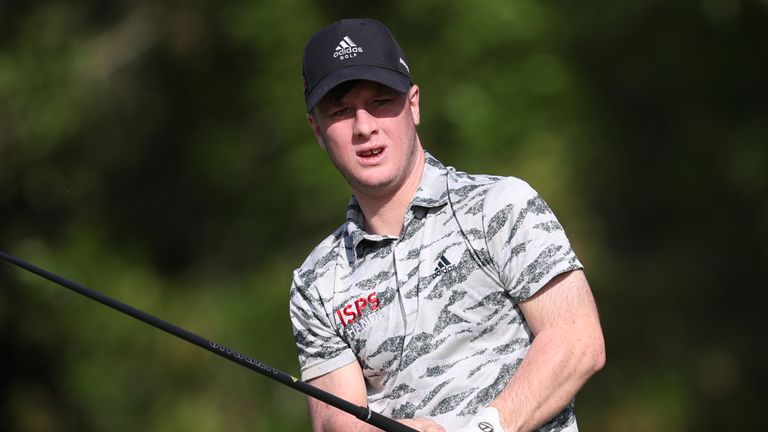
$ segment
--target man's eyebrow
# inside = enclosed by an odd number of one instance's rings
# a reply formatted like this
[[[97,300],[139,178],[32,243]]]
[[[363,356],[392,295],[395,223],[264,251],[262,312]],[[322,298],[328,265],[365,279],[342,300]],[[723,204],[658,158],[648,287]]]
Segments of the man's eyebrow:
[[[397,95],[401,94],[401,93],[387,86],[383,85],[379,85],[374,92],[374,96],[377,97],[383,95]]]
[[[325,102],[327,103],[322,104],[327,108],[339,107],[343,105],[343,104],[341,99],[334,98]]]
[[[322,110],[326,110],[336,108],[343,106],[342,98],[334,97],[330,97],[322,101],[316,106]]]

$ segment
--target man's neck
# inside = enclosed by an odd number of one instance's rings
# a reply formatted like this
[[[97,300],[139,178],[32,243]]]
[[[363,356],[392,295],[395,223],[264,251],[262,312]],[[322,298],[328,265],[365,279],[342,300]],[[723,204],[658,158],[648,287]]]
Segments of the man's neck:
[[[403,226],[404,216],[413,197],[418,188],[424,168],[425,160],[424,150],[420,149],[413,171],[399,189],[392,194],[383,196],[373,196],[355,193],[355,197],[365,217],[365,231],[372,234],[399,236]]]

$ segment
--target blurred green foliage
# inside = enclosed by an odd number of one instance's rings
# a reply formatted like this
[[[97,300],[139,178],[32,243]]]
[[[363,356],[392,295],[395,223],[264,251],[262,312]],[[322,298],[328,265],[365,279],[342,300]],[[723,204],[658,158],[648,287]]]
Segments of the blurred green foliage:
[[[539,190],[560,217],[586,267],[602,314],[609,364],[576,398],[582,430],[611,431],[759,430],[766,400],[765,285],[760,276],[768,263],[768,62],[768,3],[764,0],[538,2],[533,0],[332,2],[303,0],[206,2],[61,0],[0,2],[0,248],[298,376],[287,305],[290,274],[314,244],[342,222],[349,190],[314,141],[304,118],[301,75],[302,45],[315,30],[343,17],[364,16],[383,20],[400,39],[422,94],[422,142],[438,158],[463,170],[523,177]],[[108,430],[217,431],[289,431],[310,429],[304,396],[138,322],[3,264],[0,268],[0,333],[5,367],[0,378],[0,429],[18,431]]]

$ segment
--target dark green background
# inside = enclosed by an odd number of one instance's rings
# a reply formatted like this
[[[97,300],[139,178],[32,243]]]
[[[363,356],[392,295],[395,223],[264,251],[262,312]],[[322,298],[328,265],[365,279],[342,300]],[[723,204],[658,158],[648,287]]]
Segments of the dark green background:
[[[350,192],[314,140],[304,118],[300,57],[304,42],[317,29],[343,17],[366,16],[384,21],[401,41],[422,97],[421,141],[439,160],[465,171],[519,176],[535,186],[558,214],[585,266],[598,303],[607,342],[608,365],[577,397],[577,412],[584,431],[701,431],[762,429],[766,401],[766,284],[762,275],[768,263],[768,1],[754,0],[541,2],[533,0],[340,2],[300,0],[266,1],[68,1],[0,1],[0,248],[298,376],[287,304],[291,273],[312,247],[342,221]],[[0,429],[15,431],[283,431],[310,430],[304,396],[70,292],[3,264],[0,268],[0,343],[5,366],[0,374]]]

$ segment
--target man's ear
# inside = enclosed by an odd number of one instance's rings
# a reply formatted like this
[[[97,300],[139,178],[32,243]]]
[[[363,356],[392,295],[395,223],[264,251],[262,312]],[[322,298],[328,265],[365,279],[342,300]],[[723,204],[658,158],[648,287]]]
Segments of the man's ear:
[[[316,118],[312,112],[307,113],[306,117],[310,125],[314,135],[320,146],[323,150],[326,150],[325,142],[321,133],[319,125]]]
[[[420,90],[418,86],[413,84],[407,94],[407,99],[408,107],[410,108],[415,125],[419,125],[420,121],[420,111],[419,104]]]

